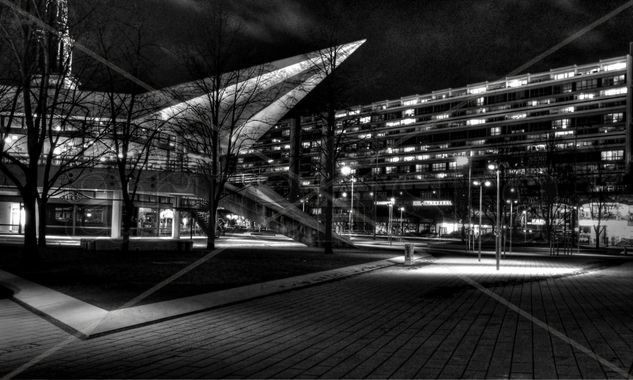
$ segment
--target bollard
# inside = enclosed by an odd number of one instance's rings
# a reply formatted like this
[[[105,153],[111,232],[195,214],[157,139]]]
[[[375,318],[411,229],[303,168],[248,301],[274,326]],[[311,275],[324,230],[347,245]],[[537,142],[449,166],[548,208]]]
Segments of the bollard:
[[[404,264],[407,265],[412,265],[413,263],[414,257],[414,245],[412,244],[405,244],[404,247],[405,250],[404,255]]]

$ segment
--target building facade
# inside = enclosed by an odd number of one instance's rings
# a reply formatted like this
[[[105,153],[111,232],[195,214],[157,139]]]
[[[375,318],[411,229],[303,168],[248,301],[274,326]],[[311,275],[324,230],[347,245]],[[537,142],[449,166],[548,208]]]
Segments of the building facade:
[[[512,218],[513,230],[527,232],[530,238],[544,229],[574,231],[574,237],[587,241],[595,240],[596,219],[602,219],[600,229],[609,224],[618,241],[631,235],[627,202],[626,174],[631,162],[631,57],[623,56],[588,64],[563,67],[540,73],[519,75],[498,80],[351,107],[337,111],[339,166],[351,167],[351,175],[341,176],[336,184],[335,207],[339,229],[373,233],[446,235],[459,231],[471,221],[471,227],[478,232],[479,196],[482,191],[482,234],[491,230],[494,223],[495,173],[488,168],[491,163],[500,168],[500,190],[505,206],[504,225]],[[295,200],[314,215],[320,214],[319,171],[322,116],[313,115],[284,120],[271,130],[241,160],[243,177],[259,178],[282,194],[300,194]],[[480,188],[474,182],[492,181],[492,188]],[[607,231],[600,237],[613,243]],[[350,219],[351,201],[352,193],[354,207]]]
[[[15,12],[6,27],[21,33],[6,33],[0,44],[21,47],[19,64],[3,62],[5,75],[0,81],[0,234],[25,234],[27,241],[35,240],[37,227],[47,225],[46,234],[56,235],[121,237],[123,216],[131,216],[131,232],[133,236],[174,237],[199,231],[194,215],[208,213],[209,179],[216,174],[207,167],[228,167],[239,150],[246,148],[263,134],[330,73],[317,68],[322,52],[316,51],[156,90],[116,65],[116,71],[146,91],[135,94],[116,92],[109,83],[102,83],[108,91],[84,88],[76,74],[92,70],[76,70],[73,61],[66,0],[48,0],[22,10],[7,9],[7,14]],[[363,44],[363,40],[327,48],[338,51],[340,64]],[[204,145],[197,138],[204,135],[203,125],[217,135],[214,141],[215,152],[197,148]],[[101,56],[98,62],[112,68],[111,63]],[[208,115],[213,112],[219,122],[214,123]],[[197,219],[198,225],[205,225],[203,216]],[[19,23],[28,14],[29,23]]]

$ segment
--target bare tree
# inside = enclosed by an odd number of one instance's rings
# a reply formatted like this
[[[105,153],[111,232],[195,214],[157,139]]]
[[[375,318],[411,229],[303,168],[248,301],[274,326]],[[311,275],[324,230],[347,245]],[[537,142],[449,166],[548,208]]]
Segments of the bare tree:
[[[55,1],[26,1],[16,3],[13,7],[1,6],[0,39],[1,49],[7,53],[2,61],[3,71],[7,77],[2,80],[2,111],[4,116],[0,131],[2,139],[0,143],[0,170],[17,188],[24,202],[25,216],[24,251],[27,259],[38,259],[40,250],[46,247],[46,220],[48,200],[59,192],[60,188],[72,184],[94,160],[85,154],[91,149],[89,141],[99,140],[98,130],[89,122],[91,107],[87,105],[91,96],[90,92],[80,91],[71,69],[70,41],[67,28],[68,11],[63,4]],[[39,208],[39,244],[36,239],[36,216]]]
[[[329,254],[333,253],[333,207],[334,185],[339,175],[337,168],[337,163],[346,144],[354,143],[352,139],[348,138],[348,128],[359,124],[356,117],[337,117],[337,111],[349,109],[347,94],[349,90],[355,87],[350,78],[336,69],[349,54],[348,47],[339,42],[334,21],[332,25],[328,25],[316,32],[322,37],[318,39],[326,48],[319,49],[311,61],[315,73],[326,78],[316,90],[312,100],[322,112],[316,114],[320,119],[319,123],[320,127],[320,158],[318,166],[318,172],[320,176],[319,192],[321,204],[321,215],[324,227],[322,242],[324,253]]]
[[[208,236],[207,249],[215,249],[216,214],[218,205],[223,196],[226,183],[236,170],[237,155],[245,145],[253,142],[256,135],[249,129],[259,130],[264,126],[270,127],[271,120],[266,120],[266,114],[258,112],[278,94],[276,89],[271,87],[279,80],[269,75],[273,68],[261,65],[243,69],[237,69],[241,53],[238,44],[240,33],[240,26],[220,4],[201,13],[201,26],[185,54],[186,65],[194,76],[201,79],[195,80],[187,85],[174,88],[174,97],[181,97],[184,102],[171,111],[179,112],[177,129],[183,137],[183,143],[188,153],[189,162],[196,172],[203,177],[207,185],[208,218],[199,221]]]
[[[148,88],[121,76],[119,71],[123,70],[138,80],[147,80],[151,73],[152,65],[149,58],[149,52],[156,46],[148,41],[151,34],[151,26],[147,25],[147,15],[142,14],[137,4],[133,3],[125,7],[113,8],[109,10],[120,16],[109,19],[101,19],[94,31],[94,42],[98,53],[107,61],[117,63],[116,70],[111,66],[106,66],[100,77],[100,84],[106,88],[96,101],[99,112],[100,125],[104,135],[101,158],[102,164],[113,169],[118,182],[123,205],[122,216],[122,251],[127,252],[129,248],[129,241],[134,222],[136,210],[136,201],[140,183],[146,171],[150,169],[150,159],[152,155],[160,156],[162,149],[158,147],[157,141],[168,132],[165,127],[170,121],[157,111],[160,99],[156,94],[146,94]],[[134,15],[133,21],[126,21],[130,15]],[[152,169],[161,170],[160,166]]]
[[[597,164],[597,175],[594,182],[590,187],[588,195],[589,205],[590,209],[589,214],[592,220],[597,222],[592,226],[595,236],[595,247],[600,249],[600,239],[606,237],[606,226],[603,225],[603,222],[611,217],[612,213],[609,193],[607,191],[605,182],[602,173],[602,165],[599,161]]]

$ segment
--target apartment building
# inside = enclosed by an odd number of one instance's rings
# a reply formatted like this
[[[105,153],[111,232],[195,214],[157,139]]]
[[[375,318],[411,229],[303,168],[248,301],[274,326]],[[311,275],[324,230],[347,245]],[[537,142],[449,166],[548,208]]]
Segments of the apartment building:
[[[628,221],[624,177],[631,160],[630,110],[631,106],[631,57],[623,56],[588,64],[568,66],[534,74],[524,74],[481,83],[351,107],[336,112],[340,155],[338,166],[351,168],[351,175],[340,176],[335,185],[335,210],[338,229],[382,233],[447,234],[461,229],[470,220],[476,225],[479,211],[479,188],[472,181],[491,181],[493,186],[481,189],[484,224],[491,228],[495,198],[495,172],[488,169],[492,162],[500,167],[500,191],[505,204],[513,203],[513,229],[535,232],[541,230],[545,218],[543,204],[549,204],[549,219],[559,228],[574,230],[580,221],[580,235],[592,236],[597,206],[601,210],[602,225],[617,223],[609,228],[618,240],[629,236]],[[290,194],[307,212],[320,214],[319,172],[322,118],[319,114],[283,120],[266,134],[240,159],[242,180],[264,181],[282,194]],[[353,217],[349,219],[352,193],[354,206]],[[505,224],[509,223],[509,210],[505,210]]]

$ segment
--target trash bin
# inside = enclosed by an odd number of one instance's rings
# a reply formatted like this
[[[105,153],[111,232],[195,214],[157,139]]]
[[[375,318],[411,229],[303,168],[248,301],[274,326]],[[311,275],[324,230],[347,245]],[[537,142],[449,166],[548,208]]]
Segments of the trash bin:
[[[412,265],[413,263],[414,257],[414,245],[409,243],[404,245],[404,250],[405,248],[404,256],[405,258],[404,263],[406,265]]]

